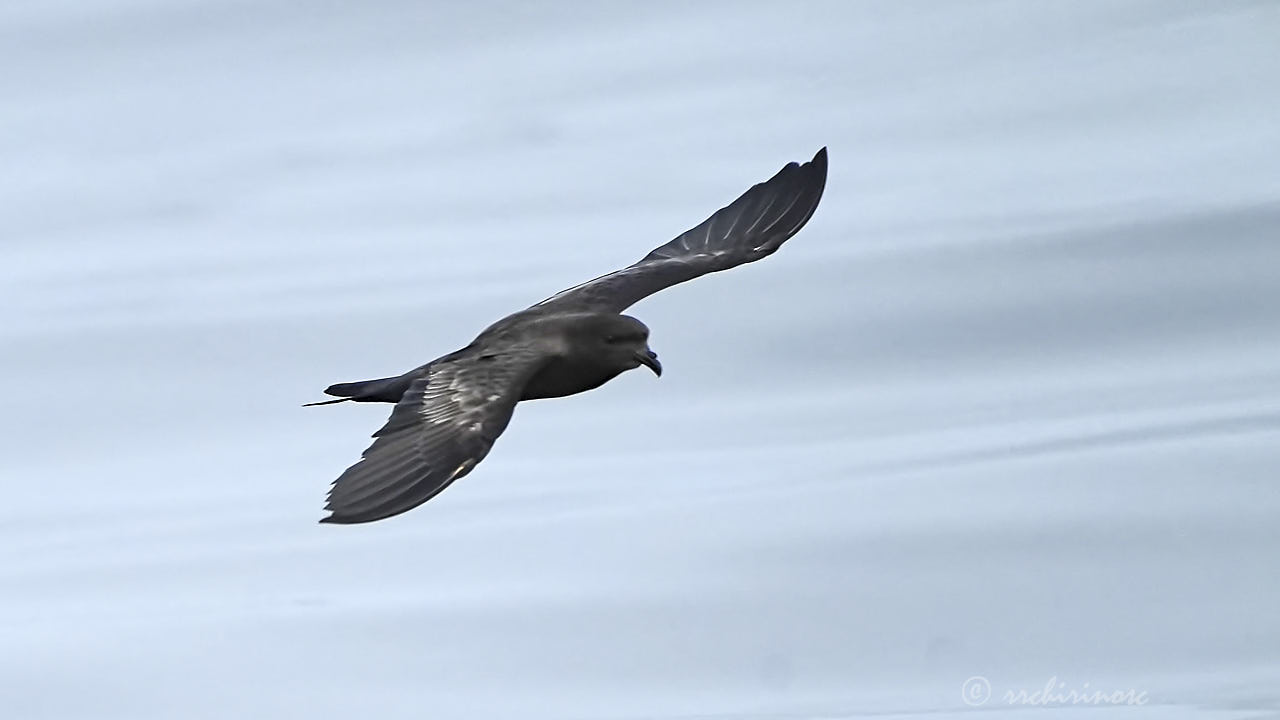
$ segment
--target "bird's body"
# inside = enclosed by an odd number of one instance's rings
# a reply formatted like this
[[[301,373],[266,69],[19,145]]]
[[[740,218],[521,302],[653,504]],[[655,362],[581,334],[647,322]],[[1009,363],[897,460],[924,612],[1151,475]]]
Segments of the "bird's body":
[[[621,368],[597,362],[592,358],[568,357],[555,357],[527,382],[520,399],[528,400],[564,397],[597,388],[623,372]]]
[[[631,304],[668,286],[768,256],[803,226],[815,210],[825,186],[827,164],[825,147],[807,164],[790,163],[768,181],[759,184],[697,226],[660,247],[635,264],[571,288],[492,324],[467,346],[399,376],[330,386],[325,392],[338,398],[313,405],[347,401],[396,403],[392,414],[362,458],[332,484],[326,508],[332,513],[321,522],[344,523],[370,522],[402,513],[426,501],[477,466],[509,423],[516,404],[522,400],[562,397],[597,388],[623,372],[644,365],[661,376],[662,368],[647,344],[649,330],[637,319],[621,314]]]

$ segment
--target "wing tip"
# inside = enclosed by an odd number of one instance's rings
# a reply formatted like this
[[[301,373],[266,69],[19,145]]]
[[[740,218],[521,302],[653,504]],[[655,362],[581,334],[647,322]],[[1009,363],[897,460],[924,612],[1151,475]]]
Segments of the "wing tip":
[[[400,513],[380,514],[375,511],[371,512],[364,512],[342,513],[342,511],[326,509],[330,514],[323,517],[318,520],[318,524],[333,525],[348,525],[368,523],[387,518]]]
[[[826,179],[828,166],[828,150],[827,146],[823,146],[806,165],[813,167],[820,182],[824,187]]]
[[[329,513],[317,521],[321,524],[336,525],[344,525],[360,523],[364,521],[361,513],[344,512],[336,507],[332,497],[332,488],[325,502],[324,512]]]
[[[787,192],[793,194],[792,206],[788,207],[782,216],[766,227],[766,231],[771,229],[789,213],[792,207],[798,204],[801,209],[800,217],[784,230],[772,245],[772,250],[776,250],[783,243],[802,229],[808,222],[816,211],[825,192],[828,170],[828,147],[823,145],[810,160],[802,164],[790,163],[780,172],[779,176],[788,171],[792,171]]]

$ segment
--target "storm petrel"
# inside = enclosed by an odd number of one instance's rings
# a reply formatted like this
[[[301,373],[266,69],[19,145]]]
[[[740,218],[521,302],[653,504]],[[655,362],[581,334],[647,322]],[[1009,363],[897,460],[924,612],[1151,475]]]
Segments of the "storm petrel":
[[[644,366],[660,376],[663,368],[648,344],[649,329],[637,319],[620,313],[639,300],[676,284],[767,257],[801,229],[814,213],[825,188],[828,154],[824,147],[808,163],[789,163],[770,179],[757,185],[695,227],[659,247],[634,264],[566,290],[496,322],[465,347],[396,377],[331,385],[324,393],[339,398],[310,405],[349,401],[395,403],[388,422],[374,434],[375,442],[333,484],[327,496],[325,523],[370,523],[402,513],[422,504],[476,467],[511,420],[516,404],[522,400],[561,397],[595,389],[625,371]]]

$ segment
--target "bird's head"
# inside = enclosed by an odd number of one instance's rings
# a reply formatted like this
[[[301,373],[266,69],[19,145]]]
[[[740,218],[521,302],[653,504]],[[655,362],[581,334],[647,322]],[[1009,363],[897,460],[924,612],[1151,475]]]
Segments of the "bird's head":
[[[662,375],[662,366],[656,354],[648,346],[649,329],[641,322],[630,316],[610,314],[590,316],[578,326],[579,342],[587,346],[592,354],[603,360],[605,364],[623,371],[646,366],[658,376]]]

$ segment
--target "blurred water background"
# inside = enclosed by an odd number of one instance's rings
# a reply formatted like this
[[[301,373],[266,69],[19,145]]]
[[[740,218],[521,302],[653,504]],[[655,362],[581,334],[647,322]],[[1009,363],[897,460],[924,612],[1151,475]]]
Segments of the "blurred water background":
[[[1259,718],[1280,713],[1280,4],[1238,1],[521,3],[54,0],[0,5],[0,395],[0,704],[5,718],[839,718],[864,716]],[[388,407],[299,408],[332,382],[393,375],[460,346],[497,317],[640,257],[778,169],[829,145],[828,193],[811,224],[773,258],[654,296],[631,310],[650,326],[667,375],[629,374],[583,397],[526,404],[482,467],[426,506],[384,524],[339,528],[316,525],[327,484],[360,454]],[[1069,688],[1143,690],[1144,707],[1009,708],[1004,691],[1041,688],[1053,677]],[[992,699],[970,708],[960,688],[973,675],[988,679]]]

